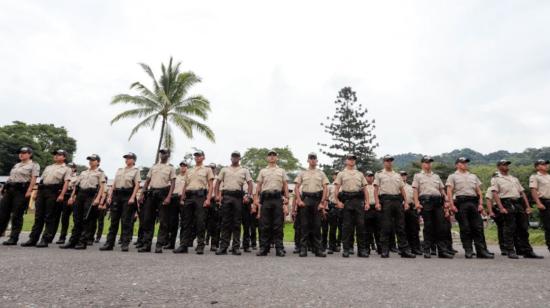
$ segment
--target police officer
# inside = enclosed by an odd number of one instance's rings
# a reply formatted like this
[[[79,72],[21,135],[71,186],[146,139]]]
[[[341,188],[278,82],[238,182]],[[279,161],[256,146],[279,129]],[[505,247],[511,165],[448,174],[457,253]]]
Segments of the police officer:
[[[335,181],[335,197],[337,204],[337,208],[343,209],[343,237],[342,235],[343,251],[342,256],[348,258],[353,245],[353,234],[356,233],[358,252],[358,257],[368,257],[369,253],[365,245],[365,211],[368,210],[370,202],[366,185],[366,180],[363,174],[355,168],[356,158],[355,154],[347,154],[345,158],[345,169],[339,172]]]
[[[307,257],[308,247],[314,252],[316,257],[326,257],[321,245],[321,236],[320,232],[321,225],[322,213],[328,206],[328,186],[329,182],[327,177],[324,172],[317,168],[318,161],[316,153],[308,153],[308,169],[300,173],[295,179],[295,191],[296,203],[298,207],[298,214],[300,217],[300,228],[301,232],[300,245],[300,257]],[[310,239],[312,247],[309,247]]]
[[[335,182],[338,173],[339,172],[335,171],[332,176],[332,183],[328,187],[329,192],[328,213],[328,219],[327,219],[329,227],[328,236],[328,247],[327,254],[333,254],[333,252],[340,252],[340,248],[342,236],[342,209],[336,207],[335,188],[334,182]]]
[[[71,236],[68,243],[59,247],[63,249],[73,248],[76,249],[86,249],[91,227],[91,223],[95,222],[97,209],[104,190],[104,186],[106,181],[104,173],[99,170],[100,158],[98,154],[92,154],[86,158],[89,162],[89,167],[86,171],[81,172],[76,181],[76,186],[68,202],[74,208],[73,219],[74,224]]]
[[[220,241],[221,217],[219,212],[219,208],[220,204],[217,202],[215,194],[214,189],[212,189],[211,203],[207,210],[206,219],[206,231],[207,235],[205,240],[207,244],[209,243],[211,251],[217,251],[218,246]],[[215,163],[212,163],[207,166],[211,169],[214,176],[212,187],[215,187],[217,180],[217,167]]]
[[[155,253],[162,253],[162,247],[168,243],[169,206],[174,188],[176,175],[174,167],[168,163],[171,153],[169,149],[164,148],[159,150],[160,161],[151,167],[148,173],[143,188],[144,193],[141,194],[140,201],[143,205],[141,209],[143,219],[142,224],[143,240],[137,247],[139,252],[150,252],[151,250],[157,212],[159,216],[159,225]]]
[[[106,201],[109,206],[111,221],[105,244],[99,250],[104,251],[113,250],[116,238],[119,228],[119,224],[122,224],[121,233],[121,251],[125,252],[129,250],[129,245],[131,241],[133,233],[132,225],[132,221],[136,211],[136,197],[140,187],[140,170],[134,166],[137,158],[136,154],[129,152],[122,157],[125,159],[125,167],[118,169],[111,187]]]
[[[548,170],[550,162],[549,160],[539,159],[534,164],[536,171],[536,173],[530,176],[529,185],[532,197],[538,207],[545,232],[545,238],[547,247],[550,252],[550,175],[548,174]]]
[[[485,247],[483,233],[483,222],[480,214],[483,210],[483,206],[482,195],[480,187],[481,183],[478,177],[468,171],[468,164],[471,160],[464,157],[460,157],[455,161],[456,171],[447,178],[446,184],[452,212],[456,213],[456,217],[459,223],[461,240],[465,251],[465,257],[469,259],[473,258],[473,251],[472,242],[475,245],[477,258],[491,258],[495,257],[488,253]],[[454,196],[456,200],[451,197]]]
[[[14,165],[6,182],[1,192],[3,196],[0,202],[0,237],[5,232],[11,219],[11,231],[9,240],[3,242],[3,245],[16,245],[23,225],[23,217],[28,205],[34,187],[36,183],[36,179],[39,174],[40,166],[36,163],[32,161],[33,150],[29,147],[22,147],[19,151],[19,158],[20,162]]]
[[[373,184],[374,180],[374,173],[370,170],[365,173],[367,182],[367,189],[369,196],[369,208],[365,214],[365,226],[366,248],[370,254],[371,249],[375,250],[380,254],[381,252],[380,235],[380,229],[381,213],[375,209],[374,186]]]
[[[170,209],[169,238],[169,244],[162,248],[167,249],[174,249],[177,238],[178,230],[181,226],[180,217],[182,214],[183,209],[180,204],[181,196],[183,189],[185,181],[185,175],[188,169],[188,165],[186,161],[181,161],[179,165],[180,166],[179,171],[176,177],[175,181],[175,185],[170,205],[171,211]],[[180,245],[183,241],[182,238],[183,232],[183,228],[180,232]]]
[[[226,255],[232,236],[232,255],[241,255],[239,250],[240,244],[240,234],[243,204],[248,203],[252,194],[252,179],[249,170],[240,166],[241,153],[237,151],[231,152],[231,166],[222,168],[216,180],[215,191],[216,201],[220,206],[220,215],[222,220],[221,229],[221,236],[220,245],[215,255]],[[244,194],[243,187],[246,182],[247,184],[248,193]]]
[[[382,215],[380,240],[382,245],[381,257],[385,258],[389,258],[389,246],[390,236],[393,230],[396,235],[401,256],[405,258],[414,258],[417,256],[410,252],[409,244],[407,240],[404,228],[404,210],[408,210],[409,205],[405,203],[407,199],[403,181],[399,174],[393,170],[393,162],[394,158],[389,155],[383,156],[384,169],[375,174],[374,184],[375,206],[377,210],[381,211]]]
[[[58,221],[60,221],[61,226],[60,235],[56,244],[64,244],[65,242],[70,220],[73,210],[72,206],[69,205],[68,202],[75,188],[77,177],[78,179],[77,168],[75,163],[72,162],[66,165],[71,169],[71,174],[68,185],[67,190],[65,194],[64,201],[60,204],[61,208],[58,214]]]
[[[289,199],[288,180],[285,170],[277,166],[278,154],[275,150],[269,150],[267,157],[268,166],[260,171],[257,180],[257,187],[252,210],[253,214],[259,211],[260,235],[260,249],[256,256],[267,256],[272,242],[274,243],[277,256],[284,257],[285,253],[283,243],[283,230],[284,218],[288,213],[288,203]]]
[[[65,161],[67,154],[64,150],[60,149],[53,152],[54,164],[47,166],[43,172],[36,197],[35,206],[35,218],[32,230],[29,236],[29,240],[20,246],[27,247],[33,246],[40,247],[48,247],[48,244],[52,242],[57,228],[56,222],[56,218],[59,206],[59,203],[63,203],[71,173],[71,169],[65,165]],[[39,243],[37,243],[42,233],[42,237]]]
[[[496,225],[497,229],[497,237],[501,254],[502,256],[507,256],[507,250],[504,245],[503,234],[503,217],[501,214],[498,206],[494,200],[493,195],[493,187],[488,187],[486,191],[485,198],[489,217],[491,217]],[[499,172],[495,172],[492,177],[494,178],[499,175]]]
[[[504,159],[497,162],[497,167],[499,171],[498,175],[492,178],[491,185],[493,193],[493,197],[503,217],[503,239],[508,258],[515,259],[519,259],[518,254],[522,255],[526,258],[543,258],[535,254],[529,242],[529,226],[528,215],[532,212],[523,188],[519,181],[516,177],[509,175],[509,169],[510,161]],[[514,238],[516,242],[514,246]]]
[[[208,209],[211,205],[211,198],[213,191],[213,185],[214,175],[211,168],[203,165],[205,156],[203,150],[197,150],[193,153],[195,161],[195,166],[187,171],[185,177],[185,182],[181,196],[183,204],[183,208],[182,225],[184,234],[183,237],[183,242],[178,248],[174,250],[174,253],[187,253],[189,245],[193,244],[193,225],[196,227],[197,245],[195,250],[197,254],[204,254],[205,238],[206,214]]]
[[[449,207],[448,199],[445,192],[445,187],[440,177],[432,171],[432,166],[433,158],[426,155],[421,158],[421,171],[415,174],[412,182],[413,196],[415,206],[420,212],[424,222],[423,237],[423,248],[424,258],[431,258],[431,249],[434,244],[437,248],[439,258],[445,258],[450,259],[454,257],[453,254],[448,251],[448,247],[445,243],[446,239],[446,224],[444,209]]]
[[[404,189],[406,193],[406,198],[404,202],[409,205],[408,209],[404,211],[405,231],[408,243],[411,248],[411,253],[418,255],[423,255],[422,251],[420,247],[420,239],[419,234],[420,230],[419,215],[418,216],[419,209],[416,208],[413,197],[414,192],[412,186],[407,182],[408,174],[407,172],[403,170],[399,172],[404,183]]]
[[[243,187],[243,190],[248,192],[250,187],[251,196],[248,200],[248,202],[243,202],[242,215],[242,247],[244,252],[251,252],[251,249],[256,249],[256,245],[257,221],[257,215],[251,213],[252,202],[252,197],[255,193],[254,188],[255,190],[253,181],[249,186],[246,182]]]

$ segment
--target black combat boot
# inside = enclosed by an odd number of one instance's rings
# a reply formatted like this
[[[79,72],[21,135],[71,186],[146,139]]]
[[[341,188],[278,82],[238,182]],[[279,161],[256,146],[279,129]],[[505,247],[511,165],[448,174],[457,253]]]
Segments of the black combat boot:
[[[285,252],[284,249],[276,249],[276,256],[280,257],[284,257],[285,256]]]
[[[21,244],[22,247],[32,247],[36,246],[36,244],[37,242],[31,239],[29,239],[29,240]]]
[[[259,252],[255,255],[260,256],[267,256],[269,253],[269,249],[264,248],[260,248]]]
[[[358,257],[364,258],[368,258],[369,256],[369,254],[367,250],[365,249],[361,250],[359,250],[358,253]]]
[[[235,255],[240,256],[241,254],[240,250],[238,249],[240,248],[233,248],[231,253],[233,254],[231,255]]]
[[[65,243],[66,238],[64,237],[60,237],[56,243],[56,244],[60,244],[60,245]]]
[[[402,258],[416,258],[416,255],[412,253],[412,252],[408,250],[405,250],[400,253],[400,254]]]
[[[307,257],[307,249],[305,248],[301,248],[303,249],[300,249],[299,257]]]
[[[531,250],[532,251],[526,252],[523,256],[524,258],[537,259],[542,259],[545,257],[536,254],[535,252]]]
[[[102,247],[99,248],[100,251],[109,251],[113,250],[114,247],[115,246],[109,243],[105,243]]]
[[[381,254],[380,253],[381,258],[389,258],[389,251],[386,247],[386,249],[382,249]]]
[[[85,243],[79,243],[75,245],[74,248],[74,249],[79,250],[85,250],[87,248],[87,244]]]
[[[73,249],[76,245],[76,243],[73,243],[69,241],[69,242],[63,245],[59,246],[60,249]]]
[[[129,251],[129,247],[128,244],[122,244],[121,247],[121,251],[123,252],[127,252]]]
[[[202,246],[197,246],[197,248],[195,250],[196,254],[200,255],[204,254],[204,247]]]
[[[508,258],[513,259],[519,259],[519,256],[513,251],[508,253],[507,254]]]
[[[173,249],[173,253],[177,253],[175,254],[182,253],[188,253],[188,249],[187,245],[183,244],[179,246],[174,250]]]
[[[220,247],[219,250],[218,248],[215,254],[218,255],[227,255],[227,249],[224,249]]]
[[[477,253],[476,257],[482,259],[494,259],[494,255],[489,254],[486,250],[479,250],[481,251],[477,251]]]
[[[139,253],[147,253],[151,252],[151,246],[149,245],[144,245],[136,251]]]
[[[48,241],[47,241],[43,239],[41,239],[36,245],[37,248],[47,248],[48,246]]]
[[[350,256],[350,253],[348,249],[344,249],[342,253],[342,257],[347,258]]]
[[[468,259],[472,259],[473,257],[473,251],[471,250],[466,250],[465,253],[465,258]]]
[[[326,253],[325,255],[324,251],[320,250],[316,252],[315,255],[317,257],[326,257]]]
[[[156,246],[155,251],[155,253],[162,253],[163,251],[163,250],[162,246]]]

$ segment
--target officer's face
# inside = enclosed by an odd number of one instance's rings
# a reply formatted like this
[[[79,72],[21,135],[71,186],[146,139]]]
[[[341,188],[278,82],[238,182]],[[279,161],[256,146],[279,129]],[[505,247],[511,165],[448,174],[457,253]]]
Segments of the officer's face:
[[[30,159],[30,153],[26,152],[20,152],[18,156],[21,161],[25,161]]]
[[[538,165],[536,169],[538,170],[536,171],[543,172],[548,172],[548,166],[550,165],[546,164],[542,164]]]
[[[180,165],[180,173],[182,173],[182,174],[186,172],[188,168],[186,165]]]
[[[312,157],[308,158],[308,163],[310,167],[316,167],[318,163],[318,161],[316,157]]]
[[[392,168],[393,164],[393,161],[391,160],[384,160],[383,164],[385,168]]]
[[[202,155],[195,155],[194,157],[195,161],[197,164],[201,164],[204,160],[204,156]]]
[[[507,173],[509,170],[509,166],[507,165],[499,165],[498,168],[500,172],[502,172]]]
[[[238,164],[240,160],[240,158],[241,157],[237,156],[232,155],[231,158],[232,165],[233,164]]]
[[[372,184],[374,180],[374,176],[370,175],[369,174],[366,178],[368,184]]]
[[[271,154],[267,156],[267,161],[270,163],[276,163],[278,160],[278,156],[274,154]]]
[[[401,175],[402,180],[405,182],[407,181],[407,175]]]
[[[89,160],[89,164],[90,168],[94,168],[98,166],[99,165],[99,161],[95,160]]]
[[[458,162],[456,165],[459,170],[468,170],[468,163],[462,162]]]
[[[125,161],[126,165],[129,166],[133,166],[135,164],[135,160],[132,158],[126,158]]]
[[[346,165],[352,167],[354,167],[356,164],[356,160],[352,158],[348,158],[347,160],[346,158]]]
[[[59,163],[61,163],[65,161],[65,157],[64,156],[59,154],[55,154],[53,157],[54,162]]]
[[[170,153],[168,152],[162,152],[164,153],[160,153],[160,159],[164,161],[167,161],[169,159],[170,155]]]
[[[430,162],[423,162],[422,165],[422,169],[427,170],[431,170],[432,167],[432,163]]]

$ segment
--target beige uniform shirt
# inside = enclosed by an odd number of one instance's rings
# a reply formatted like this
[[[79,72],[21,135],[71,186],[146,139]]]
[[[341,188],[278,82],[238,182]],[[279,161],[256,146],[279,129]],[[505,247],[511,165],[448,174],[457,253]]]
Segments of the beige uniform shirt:
[[[277,166],[273,167],[267,167],[261,170],[258,176],[257,180],[258,184],[262,184],[261,192],[268,191],[282,191],[283,187],[283,183],[288,181],[288,179],[285,170]]]
[[[43,172],[41,178],[43,184],[47,185],[64,184],[64,182],[70,180],[72,174],[72,170],[64,164],[53,164],[46,167]]]
[[[372,184],[367,184],[367,188],[369,197],[369,201],[370,205],[374,205],[375,204],[374,191],[374,185]]]
[[[413,198],[413,189],[412,185],[408,184],[405,184],[404,188],[406,195],[406,201],[405,199],[406,204],[410,204],[414,203]]]
[[[79,189],[93,189],[98,188],[98,187],[100,183],[104,183],[106,182],[105,178],[105,174],[97,169],[93,170],[89,169],[88,170],[82,171],[78,177],[76,184],[81,188]]]
[[[550,174],[547,174],[543,175],[542,173],[538,172],[537,173],[530,176],[529,181],[529,187],[537,189],[539,196],[539,198],[550,199]]]
[[[348,192],[357,192],[362,190],[367,184],[366,178],[364,176],[361,172],[355,169],[350,170],[346,168],[339,172],[336,178],[335,183],[341,185],[341,191]]]
[[[294,182],[301,185],[300,191],[307,193],[313,193],[322,192],[324,186],[329,184],[328,178],[322,170],[315,168],[317,169],[310,169],[302,171],[295,179]]]
[[[422,171],[414,175],[412,184],[412,188],[418,190],[419,196],[442,196],[440,190],[445,187],[440,177],[436,174],[432,172],[428,173],[422,170]]]
[[[175,168],[170,164],[156,163],[158,164],[153,165],[149,171],[147,175],[147,179],[150,179],[150,187],[154,189],[158,189],[165,188],[169,187],[171,184],[171,180],[176,178]]]
[[[75,173],[71,173],[70,179],[69,181],[68,190],[74,190],[74,187],[75,189],[77,183],[78,177],[77,173],[75,171]],[[72,170],[70,171],[72,172]]]
[[[20,162],[13,166],[8,177],[7,182],[16,183],[25,183],[30,182],[32,177],[38,177],[40,169],[39,165],[31,160],[27,161],[29,162],[24,163]]]
[[[214,179],[214,175],[211,168],[205,166],[201,166],[197,167],[195,166],[187,171],[185,176],[185,180],[186,190],[201,190],[208,189],[208,182]]]
[[[495,203],[493,199],[493,189],[494,191],[493,187],[489,187],[486,192],[485,197],[487,199],[489,199],[492,204],[496,204]]]
[[[334,203],[336,203],[335,196],[335,186],[334,184],[330,184],[328,187],[329,196],[328,197],[329,202]]]
[[[469,172],[462,173],[457,171],[449,176],[446,182],[446,186],[453,186],[453,190],[454,196],[465,196],[476,197],[477,195],[476,188],[481,185],[481,181],[479,179],[476,175]]]
[[[114,181],[115,188],[118,189],[124,188],[125,189],[132,188],[141,180],[140,176],[140,172],[138,168],[134,167],[130,168],[125,167],[123,168],[119,168],[116,173]]]
[[[183,191],[183,189],[185,182],[185,174],[182,175],[180,172],[176,177],[175,181],[174,194],[181,195]]]
[[[251,174],[250,174],[249,170],[241,166],[235,167],[229,166],[221,169],[221,170],[217,177],[217,181],[221,181],[221,185],[220,189],[230,191],[242,191],[244,184],[252,180]]]
[[[509,175],[505,175],[499,174],[491,179],[491,186],[493,191],[497,192],[500,198],[516,198],[516,199],[521,197],[521,193],[524,189],[517,178],[513,176]]]
[[[379,195],[385,195],[383,194],[392,195],[400,195],[401,193],[400,189],[404,187],[405,184],[402,179],[400,174],[392,170],[392,171],[381,170],[375,173],[375,178],[373,184],[379,188]]]

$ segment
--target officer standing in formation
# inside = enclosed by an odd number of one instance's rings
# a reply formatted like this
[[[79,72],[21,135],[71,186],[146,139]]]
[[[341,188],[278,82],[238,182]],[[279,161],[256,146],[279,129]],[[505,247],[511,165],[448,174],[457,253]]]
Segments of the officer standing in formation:
[[[136,197],[140,187],[140,170],[134,166],[137,158],[136,154],[130,152],[123,156],[126,166],[117,170],[114,180],[107,197],[106,203],[110,205],[110,210],[111,222],[107,237],[106,242],[99,250],[106,251],[113,250],[116,238],[119,228],[119,224],[122,224],[121,233],[121,251],[128,251],[133,233],[133,226],[132,221],[136,211]]]
[[[56,218],[58,211],[59,203],[63,203],[71,173],[71,169],[65,165],[67,153],[61,149],[53,152],[54,164],[48,166],[44,169],[35,199],[35,220],[28,241],[20,245],[26,247],[36,246],[37,247],[48,247],[48,244],[52,242],[56,231],[58,222]]]
[[[497,231],[497,237],[500,250],[502,256],[507,256],[507,250],[504,245],[503,234],[503,217],[500,212],[499,208],[495,201],[493,197],[493,187],[488,187],[486,191],[485,198],[487,209],[488,214],[493,220],[496,225]],[[499,172],[495,172],[492,177],[493,178],[499,175]]]
[[[337,177],[338,172],[334,172],[332,176],[332,184],[328,186],[329,192],[328,215],[328,223],[329,227],[328,234],[328,247],[327,254],[333,254],[333,252],[340,252],[341,241],[342,237],[342,213],[343,209],[336,207],[337,203],[335,192],[335,181]]]
[[[204,254],[206,219],[207,210],[211,205],[211,198],[213,191],[213,185],[214,175],[211,168],[203,165],[205,156],[203,150],[198,150],[194,152],[195,166],[186,172],[184,186],[181,195],[183,206],[182,226],[183,228],[183,242],[173,253],[188,253],[188,246],[192,245],[194,239],[193,226],[195,226],[197,241],[197,246],[195,250],[197,254]]]
[[[159,149],[160,162],[152,166],[148,173],[143,189],[144,193],[140,195],[140,203],[143,204],[141,208],[143,218],[140,222],[143,234],[143,240],[137,247],[139,252],[150,252],[153,238],[156,218],[158,213],[160,223],[158,231],[155,253],[162,253],[162,247],[168,243],[169,221],[168,213],[172,195],[174,189],[176,176],[174,167],[168,163],[170,156],[170,149]]]
[[[175,245],[177,238],[178,231],[181,225],[180,218],[183,214],[183,208],[181,203],[180,205],[181,196],[185,182],[185,175],[187,171],[188,165],[186,161],[181,161],[179,165],[180,167],[176,176],[174,190],[172,196],[172,200],[170,204],[170,213],[169,234],[168,238],[169,238],[168,245],[165,246],[164,249],[175,249]],[[183,242],[182,238],[183,234],[183,228],[180,231],[180,244]]]
[[[65,242],[71,216],[73,212],[73,207],[67,203],[74,190],[76,185],[76,181],[78,177],[77,171],[77,167],[75,163],[70,163],[66,165],[71,169],[71,173],[66,193],[65,191],[64,201],[60,204],[61,208],[59,213],[58,213],[61,226],[60,235],[56,244],[64,244]]]
[[[60,248],[65,249],[71,248],[78,249],[86,249],[90,231],[90,225],[96,218],[97,208],[104,190],[104,186],[106,182],[104,173],[99,170],[100,158],[98,154],[93,154],[87,157],[89,163],[89,167],[86,171],[81,172],[76,181],[76,186],[69,200],[69,205],[74,207],[73,219],[74,224],[68,244],[60,246]]]
[[[314,252],[317,257],[326,257],[321,244],[321,226],[322,212],[327,208],[328,202],[327,198],[328,194],[328,179],[324,172],[317,168],[317,155],[311,152],[308,156],[308,169],[300,173],[295,179],[295,193],[296,203],[298,207],[298,214],[300,217],[300,257],[306,257],[309,248]],[[312,247],[308,247],[310,242]]]
[[[535,254],[529,242],[529,234],[528,230],[529,226],[528,215],[532,212],[523,188],[519,181],[516,177],[509,175],[509,166],[511,162],[507,160],[501,160],[496,164],[500,174],[492,178],[491,185],[494,200],[498,207],[500,212],[503,217],[503,246],[509,258],[514,259],[519,259],[518,254],[524,256],[524,258],[542,258]]]
[[[231,152],[231,165],[227,167],[222,168],[217,178],[215,189],[216,202],[220,205],[221,225],[221,232],[220,245],[215,255],[225,255],[232,239],[232,247],[231,251],[233,255],[240,255],[240,235],[242,219],[242,212],[244,204],[249,202],[252,195],[252,189],[253,185],[251,176],[249,170],[240,166],[241,153],[237,151]],[[244,193],[244,184],[247,184],[247,194]]]
[[[348,258],[353,245],[354,232],[357,239],[358,253],[358,257],[368,257],[369,253],[366,248],[365,233],[365,212],[369,207],[369,198],[368,191],[366,187],[367,182],[363,174],[355,168],[356,158],[355,154],[346,154],[345,169],[338,173],[335,183],[335,198],[337,202],[337,207],[343,209],[343,234],[342,238],[343,250],[342,256]]]
[[[406,194],[406,198],[404,202],[409,205],[408,209],[404,211],[405,231],[408,243],[411,248],[411,252],[416,255],[422,255],[422,252],[420,248],[420,239],[419,235],[420,229],[420,224],[418,215],[418,211],[415,205],[413,197],[414,192],[412,186],[407,181],[408,177],[408,173],[405,171],[400,171],[401,177],[404,183],[404,189]]]
[[[399,174],[393,170],[393,162],[394,158],[389,155],[383,156],[384,169],[375,173],[374,185],[375,189],[374,193],[377,210],[382,211],[381,234],[380,239],[382,247],[381,258],[389,258],[390,238],[393,231],[397,237],[398,245],[401,257],[406,258],[414,258],[417,256],[411,253],[405,232],[404,225],[404,211],[408,210],[409,206],[405,201],[407,198],[404,188],[404,183]]]
[[[4,245],[16,245],[19,239],[19,235],[23,225],[23,217],[28,205],[35,184],[40,171],[40,166],[32,161],[33,150],[29,147],[22,147],[18,152],[20,162],[15,165],[11,170],[6,183],[2,189],[3,197],[0,202],[0,236],[5,233],[9,222],[11,221],[11,229],[10,238],[2,243]]]
[[[366,174],[367,185],[366,185],[369,197],[369,207],[365,214],[366,245],[366,248],[370,254],[371,249],[376,251],[379,255],[381,253],[380,234],[380,224],[381,216],[380,212],[376,210],[374,192],[374,173],[371,171],[367,171]]]
[[[548,172],[550,161],[548,160],[539,159],[534,164],[535,168],[537,172],[529,177],[529,185],[532,197],[535,202],[537,207],[539,210],[545,232],[545,239],[548,250],[550,251],[550,176]]]
[[[276,150],[269,150],[267,158],[268,166],[260,171],[257,180],[257,185],[252,212],[259,212],[260,234],[260,249],[256,256],[268,256],[272,242],[275,245],[276,255],[283,258],[285,254],[283,243],[283,237],[284,217],[288,215],[288,202],[289,198],[288,185],[288,179],[285,170],[277,166],[278,156]]]

